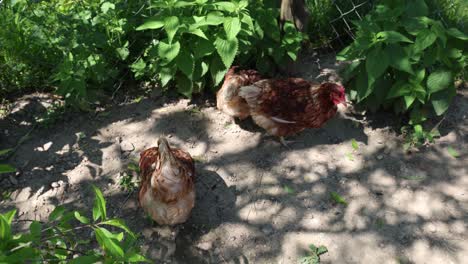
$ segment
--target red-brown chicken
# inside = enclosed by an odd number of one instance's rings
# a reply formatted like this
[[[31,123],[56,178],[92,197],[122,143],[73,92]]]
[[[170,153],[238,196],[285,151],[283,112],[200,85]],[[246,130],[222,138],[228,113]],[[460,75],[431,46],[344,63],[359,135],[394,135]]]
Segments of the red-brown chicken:
[[[223,85],[217,93],[217,108],[223,112],[234,118],[237,117],[241,119],[246,119],[249,115],[249,107],[243,98],[238,97],[239,88],[243,86],[249,85],[253,83],[262,79],[261,75],[257,71],[253,70],[243,70],[236,66],[232,66],[229,70],[225,76],[225,79]]]
[[[142,179],[140,184],[139,201],[141,206],[150,217],[159,224],[164,225],[173,225],[185,222],[188,218],[195,202],[194,176],[195,174],[194,162],[189,154],[179,149],[171,148],[165,138],[161,137],[158,141],[158,147],[149,148],[141,153],[139,165]]]
[[[255,123],[266,130],[268,134],[280,137],[282,144],[287,145],[282,137],[294,134],[308,128],[318,128],[335,115],[337,111],[337,105],[341,103],[345,104],[345,91],[343,86],[333,83],[326,83],[320,84],[314,83],[298,78],[289,78],[287,79],[265,79],[248,86],[241,87],[239,91],[239,96],[245,99],[249,106],[251,116]]]

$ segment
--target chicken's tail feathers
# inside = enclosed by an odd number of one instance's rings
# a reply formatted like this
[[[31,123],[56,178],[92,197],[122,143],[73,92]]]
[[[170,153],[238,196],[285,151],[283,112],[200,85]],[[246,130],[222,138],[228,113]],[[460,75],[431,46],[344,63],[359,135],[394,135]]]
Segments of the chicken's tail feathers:
[[[298,123],[294,121],[289,121],[284,119],[272,116],[271,118],[270,116],[270,119],[278,123],[289,124]]]

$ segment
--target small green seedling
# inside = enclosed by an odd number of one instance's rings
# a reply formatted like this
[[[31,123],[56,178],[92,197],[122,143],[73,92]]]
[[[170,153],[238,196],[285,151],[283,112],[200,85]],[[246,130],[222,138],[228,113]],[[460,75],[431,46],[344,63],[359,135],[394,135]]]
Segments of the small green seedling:
[[[320,262],[320,255],[324,254],[328,252],[328,250],[325,246],[321,246],[317,247],[313,244],[311,244],[309,245],[310,253],[309,251],[309,256],[306,256],[300,259],[299,263],[302,264],[319,264]]]
[[[452,147],[450,145],[448,148],[447,146],[447,151],[452,157],[457,158],[459,157],[459,152]]]
[[[335,192],[331,192],[330,195],[333,200],[337,203],[341,204],[346,205],[348,204],[346,200],[341,196],[337,193]]]
[[[136,104],[141,102],[143,98],[143,96],[140,96],[132,100],[132,103],[136,103]]]
[[[351,140],[352,147],[356,152],[359,148],[359,146],[356,140],[354,138]]]
[[[295,190],[291,187],[286,185],[284,186],[284,190],[287,194],[291,195],[295,194]]]
[[[347,153],[346,156],[350,161],[354,161],[354,155],[351,153]]]

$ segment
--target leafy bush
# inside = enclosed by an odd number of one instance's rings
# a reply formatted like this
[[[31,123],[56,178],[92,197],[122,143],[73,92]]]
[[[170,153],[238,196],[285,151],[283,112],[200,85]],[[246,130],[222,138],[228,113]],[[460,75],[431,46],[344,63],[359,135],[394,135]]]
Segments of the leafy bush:
[[[50,214],[47,221],[43,222],[37,221],[31,221],[28,233],[13,234],[12,224],[16,211],[16,209],[0,215],[0,263],[7,263],[113,263],[150,262],[140,254],[136,243],[136,235],[119,219],[108,219],[106,209],[106,203],[100,190],[93,186],[94,191],[96,196],[92,212],[92,220],[77,211],[69,212],[62,206],[56,207]],[[78,240],[77,230],[90,229],[94,235],[94,240]],[[103,251],[89,249],[89,245],[97,242]],[[104,226],[119,228],[123,232],[112,232]]]
[[[5,94],[14,90],[43,87],[56,87],[57,93],[64,96],[68,101],[85,107],[86,101],[94,98],[102,87],[110,87],[118,74],[126,67],[129,54],[128,34],[133,27],[130,19],[141,1],[130,1],[118,0],[109,2],[100,0],[83,0],[75,3],[69,0],[35,1],[19,0],[5,0],[0,6],[0,77],[0,94]]]
[[[428,17],[429,10],[424,0],[406,1],[393,1],[387,0],[378,5],[361,21],[354,23],[357,27],[356,40],[338,54],[337,59],[352,61],[344,73],[345,79],[349,82],[350,98],[374,110],[391,107],[398,113],[410,112],[411,124],[419,124],[425,120],[432,108],[437,115],[442,115],[448,108],[452,98],[455,94],[454,78],[461,73],[468,63],[467,43],[468,37],[458,29],[452,28],[447,29],[441,22]]]
[[[268,71],[274,63],[281,64],[290,59],[295,60],[304,36],[297,32],[291,23],[286,24],[285,36],[281,36],[277,21],[279,14],[278,8],[270,7],[262,1],[250,2],[246,0],[232,1],[197,0],[193,1],[180,1],[172,0],[168,1],[154,0],[151,7],[155,13],[136,29],[139,30],[151,30],[152,36],[143,57],[134,63],[132,67],[136,77],[151,76],[160,81],[162,87],[167,87],[171,80],[177,83],[177,91],[189,97],[195,92],[200,92],[207,86],[214,87],[220,83],[228,69],[237,57],[240,64],[248,64],[252,61],[261,71]]]

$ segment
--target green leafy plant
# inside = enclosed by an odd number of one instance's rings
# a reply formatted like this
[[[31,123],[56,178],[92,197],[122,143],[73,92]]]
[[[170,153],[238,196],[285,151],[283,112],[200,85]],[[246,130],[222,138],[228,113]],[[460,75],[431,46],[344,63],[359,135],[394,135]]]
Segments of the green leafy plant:
[[[334,192],[330,192],[330,196],[332,200],[339,204],[348,205],[347,201],[340,195],[338,193]]]
[[[401,130],[403,135],[405,136],[405,141],[402,147],[406,150],[410,150],[413,147],[417,148],[427,143],[434,143],[435,138],[440,136],[440,133],[437,128],[433,128],[432,130],[428,131],[424,130],[422,124],[416,124],[411,127],[409,126],[403,126]]]
[[[355,41],[337,55],[337,60],[346,60],[351,62],[344,72],[344,77],[348,83],[350,98],[374,111],[380,108],[393,108],[396,113],[409,113],[411,125],[422,124],[432,111],[439,116],[445,113],[455,93],[454,79],[462,73],[467,64],[468,58],[467,42],[468,36],[455,28],[446,28],[441,21],[429,18],[429,8],[424,0],[407,1],[393,0],[387,0],[378,5],[360,21],[354,22],[357,28]]]
[[[121,189],[125,190],[129,192],[133,192],[138,186],[138,182],[134,181],[134,178],[137,178],[137,174],[139,173],[139,168],[137,164],[132,162],[128,164],[127,169],[119,181],[119,186],[120,184]]]
[[[8,164],[0,164],[0,174],[11,173],[16,171],[16,169],[12,166]],[[10,148],[11,149],[6,149],[0,150],[0,157],[1,157],[8,154],[14,150]]]
[[[2,68],[0,72],[0,94],[16,89],[43,88],[48,87],[64,97],[67,102],[85,109],[88,103],[93,100],[101,93],[104,87],[111,87],[118,73],[122,72],[126,67],[125,61],[129,59],[129,44],[128,37],[133,19],[133,13],[141,6],[143,1],[122,1],[83,0],[73,4],[68,0],[38,1],[16,0],[5,0],[0,6],[0,64]]]
[[[139,251],[136,241],[136,236],[125,224],[123,220],[108,217],[106,209],[106,203],[100,190],[93,186],[95,197],[94,205],[92,211],[92,217],[90,218],[77,211],[69,212],[62,206],[56,207],[50,214],[47,221],[25,220],[30,222],[29,231],[24,233],[14,233],[12,224],[17,210],[10,211],[4,214],[0,214],[0,262],[5,263],[116,263],[149,262]],[[79,240],[78,230],[91,230],[94,236],[93,240]],[[99,251],[88,247],[97,243],[101,249]],[[112,229],[121,231],[113,231]]]
[[[281,63],[288,59],[296,59],[303,36],[295,30],[291,23],[286,24],[285,35],[281,37],[276,19],[279,14],[278,8],[269,8],[261,1],[252,2],[247,0],[227,1],[202,0],[190,1],[171,1],[152,0],[151,9],[154,13],[141,25],[136,28],[137,31],[147,30],[152,34],[146,50],[142,57],[130,66],[136,77],[154,76],[164,89],[168,88],[172,81],[175,82],[178,92],[188,97],[195,93],[200,92],[207,86],[214,88],[220,83],[228,69],[237,58],[240,64],[248,64],[253,61],[260,70],[269,70],[272,63]]]
[[[320,246],[318,247],[313,244],[310,244],[309,247],[310,251],[309,252],[309,256],[306,256],[300,259],[299,262],[301,264],[319,264],[320,262],[320,256],[328,252],[328,249],[324,246]]]

